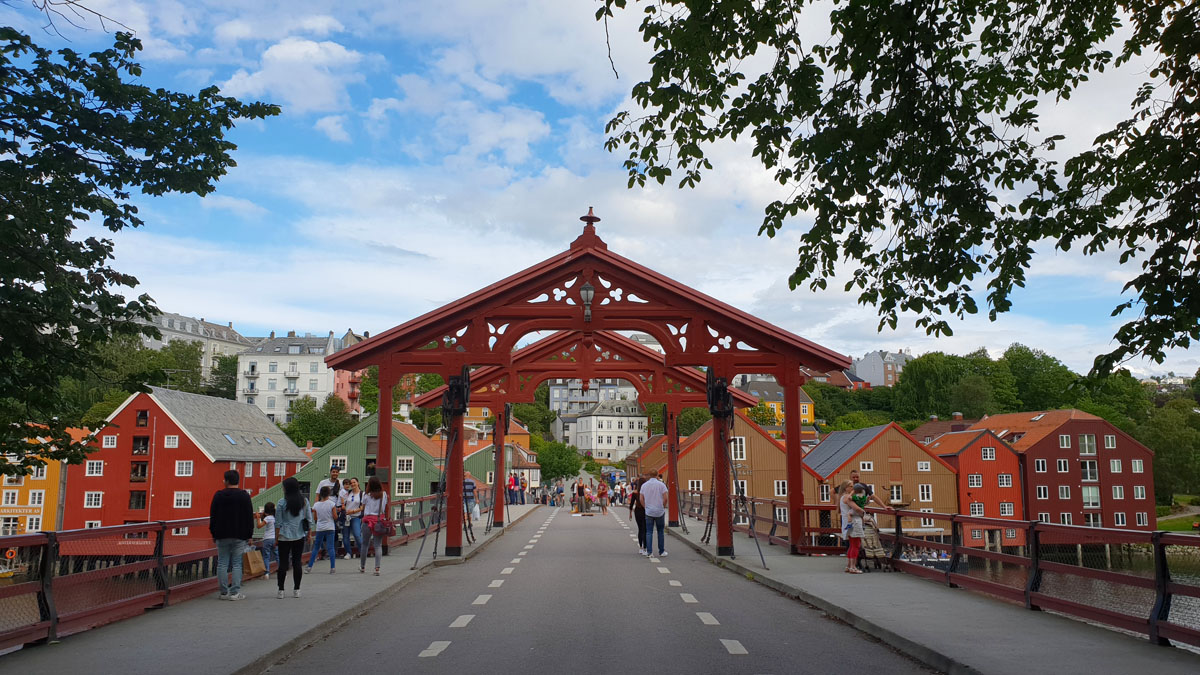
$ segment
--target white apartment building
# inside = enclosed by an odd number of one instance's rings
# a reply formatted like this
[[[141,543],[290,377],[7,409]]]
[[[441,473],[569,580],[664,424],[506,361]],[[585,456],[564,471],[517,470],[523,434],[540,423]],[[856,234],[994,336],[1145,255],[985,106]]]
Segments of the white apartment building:
[[[869,383],[872,387],[885,386],[890,387],[896,383],[906,363],[913,358],[911,350],[903,350],[896,352],[891,352],[881,350],[865,354],[861,359],[854,359],[851,371],[859,378]]]
[[[337,393],[337,371],[327,367],[324,360],[326,356],[342,348],[344,339],[334,337],[333,333],[320,337],[306,336],[300,337],[293,330],[284,337],[275,337],[275,332],[255,346],[238,354],[239,367],[237,395],[238,401],[258,406],[275,423],[287,423],[291,421],[290,409],[301,396],[313,397],[318,406],[322,405],[329,394]]]
[[[599,402],[583,413],[578,415],[574,423],[574,444],[583,453],[591,451],[593,457],[598,459],[621,460],[634,451],[645,441],[649,434],[649,421],[644,409],[634,400],[614,400]]]
[[[148,348],[157,350],[173,342],[182,340],[201,343],[201,377],[207,380],[218,356],[235,355],[253,345],[254,341],[241,335],[234,329],[231,322],[225,325],[208,322],[203,318],[197,319],[184,315],[164,312],[157,315],[152,323],[161,333],[161,340],[142,335],[142,345]]]

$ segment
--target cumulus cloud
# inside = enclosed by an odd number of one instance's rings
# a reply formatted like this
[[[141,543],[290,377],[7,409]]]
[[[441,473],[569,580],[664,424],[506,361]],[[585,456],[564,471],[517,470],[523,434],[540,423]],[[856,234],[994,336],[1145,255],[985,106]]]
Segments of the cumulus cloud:
[[[331,115],[319,119],[314,125],[315,128],[325,133],[327,137],[336,142],[351,142],[351,137],[344,127],[346,120],[345,116],[337,115]]]
[[[363,54],[332,41],[318,41],[289,37],[269,47],[262,55],[260,67],[252,72],[241,69],[222,85],[223,91],[234,96],[262,96],[280,102],[286,111],[300,113],[340,110],[349,104],[348,85],[363,81],[363,75],[355,70],[364,60]]]
[[[219,194],[211,194],[201,198],[201,206],[206,209],[226,210],[245,218],[262,216],[269,213],[267,209],[247,199]]]

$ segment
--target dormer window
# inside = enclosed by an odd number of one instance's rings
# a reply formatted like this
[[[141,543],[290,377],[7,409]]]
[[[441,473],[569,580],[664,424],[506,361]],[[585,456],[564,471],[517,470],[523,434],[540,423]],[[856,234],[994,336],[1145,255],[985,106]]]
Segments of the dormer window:
[[[140,427],[144,427],[148,426],[148,410],[138,410],[136,413],[136,417],[135,426]]]

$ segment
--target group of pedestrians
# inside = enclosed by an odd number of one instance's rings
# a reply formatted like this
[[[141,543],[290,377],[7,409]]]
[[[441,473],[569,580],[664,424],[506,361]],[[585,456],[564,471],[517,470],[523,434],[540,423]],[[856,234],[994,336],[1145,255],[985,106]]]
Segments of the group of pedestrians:
[[[508,477],[506,487],[508,494],[508,503],[514,505],[518,504],[522,505],[526,504],[526,496],[529,490],[529,482],[527,476],[523,473],[511,472]]]
[[[356,478],[339,480],[339,471],[336,467],[318,485],[316,503],[312,503],[302,494],[299,482],[294,476],[282,481],[283,498],[276,503],[265,504],[261,512],[255,513],[248,492],[239,488],[240,474],[235,469],[224,473],[224,487],[214,495],[210,508],[210,529],[218,552],[217,571],[221,600],[242,600],[243,554],[251,547],[255,527],[263,528],[261,554],[268,573],[272,562],[277,562],[277,598],[285,597],[285,582],[290,571],[293,578],[292,596],[299,599],[303,570],[311,573],[321,551],[325,553],[330,565],[330,574],[336,573],[337,535],[341,532],[344,558],[359,557],[361,574],[366,572],[368,552],[374,551],[374,575],[380,576],[384,538],[376,532],[379,519],[386,515],[389,499],[378,477],[370,477],[365,493]],[[304,543],[311,538],[313,542],[309,563],[302,569]]]

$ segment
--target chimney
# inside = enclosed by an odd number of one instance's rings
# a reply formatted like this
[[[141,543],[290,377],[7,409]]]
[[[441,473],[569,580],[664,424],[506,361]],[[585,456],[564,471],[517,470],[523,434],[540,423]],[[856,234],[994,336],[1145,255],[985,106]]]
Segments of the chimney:
[[[364,335],[363,333],[364,338],[369,338],[370,336],[370,335],[369,331],[364,331]]]
[[[292,331],[289,331],[287,337],[291,338],[295,338],[296,337],[296,333],[294,330],[290,330]]]
[[[930,414],[929,420],[932,421],[936,421],[938,420],[938,416],[935,414],[931,415]]]
[[[231,321],[227,323],[228,328],[232,329],[232,323]]]
[[[206,321],[205,320],[202,316],[200,319],[201,324],[202,323]]]
[[[961,412],[953,412],[951,417],[955,420],[962,420],[963,418],[963,413]]]
[[[275,332],[273,331],[271,331],[269,337],[270,339],[274,339],[275,337]]]

